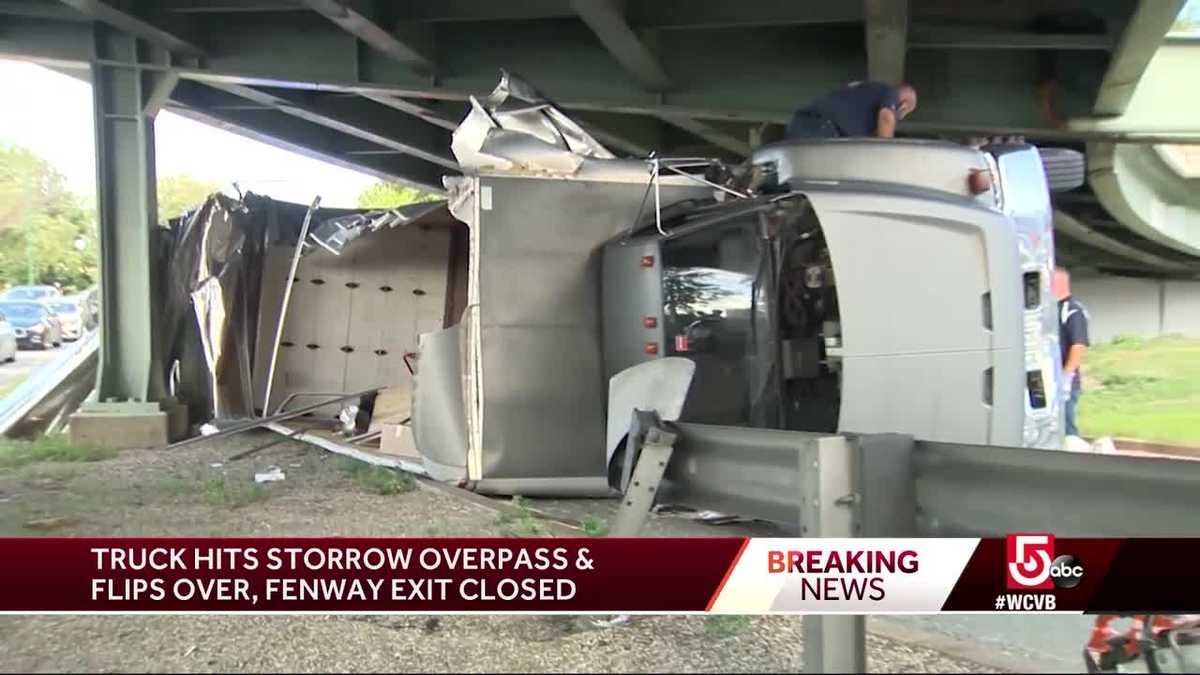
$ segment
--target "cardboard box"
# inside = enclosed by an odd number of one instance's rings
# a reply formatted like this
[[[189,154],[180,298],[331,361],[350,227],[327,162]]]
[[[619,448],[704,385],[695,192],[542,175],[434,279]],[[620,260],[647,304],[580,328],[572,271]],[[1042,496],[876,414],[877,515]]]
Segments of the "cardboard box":
[[[373,431],[381,429],[388,424],[403,424],[411,417],[412,393],[411,384],[399,384],[382,389],[377,395],[371,420],[368,430]]]
[[[413,459],[420,459],[420,455],[415,445],[415,439],[410,426],[406,424],[389,424],[381,425],[382,434],[380,440],[379,453]]]

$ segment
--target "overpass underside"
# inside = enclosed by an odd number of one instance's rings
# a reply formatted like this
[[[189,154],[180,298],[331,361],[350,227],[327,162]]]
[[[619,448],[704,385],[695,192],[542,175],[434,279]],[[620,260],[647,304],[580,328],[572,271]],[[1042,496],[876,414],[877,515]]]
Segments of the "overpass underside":
[[[441,193],[443,176],[459,173],[449,140],[471,97],[487,95],[503,67],[532,82],[620,156],[703,155],[737,160],[778,135],[797,104],[853,79],[909,80],[920,93],[920,108],[900,133],[957,140],[993,135],[1021,135],[1034,142],[1087,151],[1090,186],[1059,196],[1059,255],[1068,262],[1123,274],[1190,278],[1200,272],[1200,192],[1160,154],[1157,145],[1200,141],[1194,71],[1200,46],[1164,39],[1184,0],[1055,0],[968,4],[952,0],[864,0],[808,2],[773,0],[663,2],[603,0],[394,0],[0,0],[0,55],[31,59],[91,80],[94,94],[106,339],[101,356],[100,400],[159,401],[167,397],[155,361],[154,287],[149,278],[149,228],[155,216],[154,116],[164,108],[336,164]]]

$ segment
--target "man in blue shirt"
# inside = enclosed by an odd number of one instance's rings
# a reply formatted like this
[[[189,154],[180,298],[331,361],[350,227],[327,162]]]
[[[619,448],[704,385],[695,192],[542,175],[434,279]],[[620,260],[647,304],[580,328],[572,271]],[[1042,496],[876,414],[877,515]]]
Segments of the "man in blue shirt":
[[[1077,424],[1077,408],[1081,390],[1081,377],[1080,370],[1084,356],[1089,345],[1088,326],[1089,316],[1085,307],[1071,295],[1070,276],[1065,268],[1057,267],[1055,271],[1053,290],[1059,302],[1060,334],[1060,343],[1063,368],[1063,392],[1065,400],[1065,433],[1069,436],[1080,436]]]
[[[903,84],[897,87],[876,81],[858,81],[848,85],[821,97],[795,112],[786,132],[786,138],[873,137],[894,138],[896,123],[915,110],[917,103],[916,91],[909,85]]]

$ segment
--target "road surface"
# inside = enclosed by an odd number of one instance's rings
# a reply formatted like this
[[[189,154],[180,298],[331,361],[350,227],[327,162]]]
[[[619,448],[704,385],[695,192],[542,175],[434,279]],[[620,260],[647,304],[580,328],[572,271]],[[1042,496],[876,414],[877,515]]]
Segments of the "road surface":
[[[26,378],[35,370],[43,365],[59,358],[65,351],[64,346],[56,349],[42,350],[19,350],[15,362],[0,364],[0,392],[10,392],[18,383]]]

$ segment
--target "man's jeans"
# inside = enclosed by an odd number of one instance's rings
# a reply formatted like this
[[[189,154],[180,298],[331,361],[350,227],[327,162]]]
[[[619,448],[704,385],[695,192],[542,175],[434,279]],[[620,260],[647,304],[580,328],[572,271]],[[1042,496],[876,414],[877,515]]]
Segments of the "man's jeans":
[[[1065,403],[1065,433],[1069,436],[1079,436],[1079,432],[1077,424],[1077,407],[1081,391],[1078,374],[1073,379],[1069,395]]]
[[[831,121],[819,115],[803,111],[797,111],[788,126],[786,132],[786,139],[815,138],[835,138],[840,136],[837,126]]]

